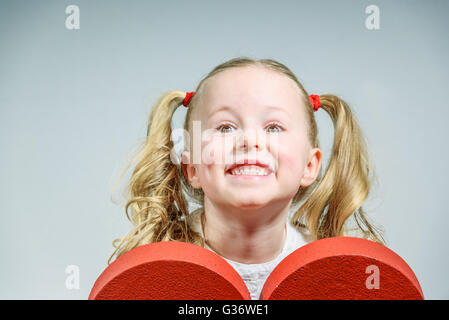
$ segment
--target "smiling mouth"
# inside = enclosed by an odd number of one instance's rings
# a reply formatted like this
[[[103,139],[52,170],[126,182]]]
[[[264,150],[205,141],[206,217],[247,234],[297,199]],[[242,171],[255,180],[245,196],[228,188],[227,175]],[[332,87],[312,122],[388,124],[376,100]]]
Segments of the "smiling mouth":
[[[271,175],[272,171],[269,168],[263,167],[256,165],[242,165],[244,166],[239,166],[232,169],[227,170],[226,174],[234,176],[249,177],[263,177]]]

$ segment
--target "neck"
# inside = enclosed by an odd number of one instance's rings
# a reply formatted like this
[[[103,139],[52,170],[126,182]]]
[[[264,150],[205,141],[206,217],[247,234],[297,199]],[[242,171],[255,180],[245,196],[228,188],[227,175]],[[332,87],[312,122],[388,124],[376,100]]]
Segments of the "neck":
[[[207,245],[218,254],[225,258],[236,262],[249,264],[262,263],[270,261],[274,259],[282,252],[286,239],[286,225],[290,203],[278,203],[272,204],[256,209],[246,209],[231,207],[225,207],[213,205],[206,197],[204,201],[205,219],[205,223],[203,227],[203,232]]]

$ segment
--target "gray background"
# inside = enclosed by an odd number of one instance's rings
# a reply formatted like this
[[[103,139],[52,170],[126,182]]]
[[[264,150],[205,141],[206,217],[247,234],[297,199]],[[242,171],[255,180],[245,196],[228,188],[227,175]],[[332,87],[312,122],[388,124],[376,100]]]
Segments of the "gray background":
[[[365,133],[379,180],[365,206],[371,219],[384,228],[388,246],[409,264],[419,279],[427,299],[449,299],[447,225],[447,185],[448,89],[448,1],[360,1],[99,1],[14,1],[0,1],[0,142],[2,155],[0,159],[1,230],[0,299],[86,299],[96,279],[105,268],[107,259],[113,250],[112,241],[130,230],[123,206],[113,203],[123,201],[120,191],[126,182],[127,173],[115,193],[113,187],[131,152],[145,137],[149,107],[163,91],[171,89],[192,92],[202,77],[218,64],[235,57],[272,58],[284,63],[297,75],[310,94],[334,93],[348,101]],[[325,112],[316,112],[324,155],[328,159],[334,126]],[[80,7],[81,30],[65,29],[65,7],[72,3]],[[373,3],[380,8],[380,30],[367,30],[365,8]],[[80,289],[67,290],[65,267],[76,264],[80,270]],[[174,125],[181,126],[186,110],[181,107],[176,111]]]

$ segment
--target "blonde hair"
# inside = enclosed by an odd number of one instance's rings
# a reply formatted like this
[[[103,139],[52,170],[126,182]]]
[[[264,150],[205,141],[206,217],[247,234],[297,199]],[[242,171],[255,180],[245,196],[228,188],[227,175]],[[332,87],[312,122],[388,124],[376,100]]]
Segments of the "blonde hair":
[[[129,198],[125,207],[126,216],[135,227],[125,237],[112,241],[115,250],[109,259],[108,265],[114,255],[118,256],[140,245],[163,241],[176,241],[192,243],[204,247],[205,241],[201,235],[193,230],[188,222],[188,204],[184,192],[197,203],[203,205],[204,195],[203,190],[193,188],[186,179],[179,164],[174,163],[170,156],[173,148],[171,122],[173,114],[182,103],[187,93],[180,91],[168,91],[161,96],[151,110],[147,130],[147,136],[142,149],[134,159],[137,163],[128,184]],[[349,229],[345,227],[349,217],[353,217],[360,236],[383,244],[385,243],[377,229],[368,221],[362,205],[368,196],[371,184],[369,174],[373,172],[363,135],[347,103],[335,95],[323,94],[320,98],[323,110],[329,114],[334,124],[334,139],[331,156],[323,176],[321,170],[316,180],[309,187],[300,187],[292,201],[292,207],[303,203],[291,217],[291,222],[297,229],[306,228],[314,240],[330,237],[347,235]],[[205,82],[218,73],[231,68],[250,66],[261,66],[278,72],[293,80],[301,90],[306,108],[309,140],[313,148],[319,148],[318,131],[312,106],[308,98],[308,94],[296,77],[285,65],[270,59],[255,60],[247,57],[239,57],[223,63],[213,69],[198,85],[188,107],[184,127],[187,132],[191,133],[192,112],[196,110]],[[201,219],[204,223],[204,209],[200,206]],[[131,218],[128,213],[129,208],[132,212]]]

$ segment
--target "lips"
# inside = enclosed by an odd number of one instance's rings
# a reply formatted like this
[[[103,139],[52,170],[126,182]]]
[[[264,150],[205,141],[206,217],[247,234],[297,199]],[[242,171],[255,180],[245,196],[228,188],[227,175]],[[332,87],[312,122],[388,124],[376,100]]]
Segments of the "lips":
[[[266,176],[272,173],[273,171],[270,166],[266,163],[255,160],[248,159],[250,160],[245,160],[241,163],[235,163],[227,168],[226,173],[231,175],[258,176]]]
[[[241,176],[241,175],[260,176],[266,176],[270,174],[266,168],[258,167],[260,166],[254,166],[250,165],[252,166],[240,166],[235,168],[230,171],[232,175],[236,175]]]

